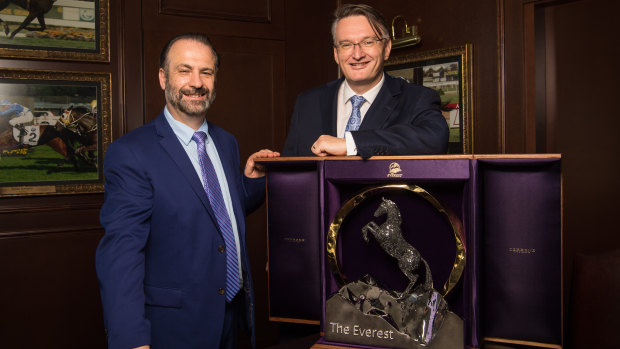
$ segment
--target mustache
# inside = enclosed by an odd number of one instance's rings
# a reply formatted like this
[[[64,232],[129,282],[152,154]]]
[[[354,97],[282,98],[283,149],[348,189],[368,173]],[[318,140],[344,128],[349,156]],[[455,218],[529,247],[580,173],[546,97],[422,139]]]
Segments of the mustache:
[[[208,88],[202,87],[200,88],[188,88],[180,90],[180,93],[185,94],[205,94],[208,96],[210,95],[210,91]]]

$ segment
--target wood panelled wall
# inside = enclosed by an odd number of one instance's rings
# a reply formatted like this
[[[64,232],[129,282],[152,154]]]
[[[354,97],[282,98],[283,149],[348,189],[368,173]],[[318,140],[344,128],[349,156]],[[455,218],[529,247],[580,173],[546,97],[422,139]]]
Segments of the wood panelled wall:
[[[98,217],[103,198],[103,194],[85,194],[39,197],[22,197],[0,198],[0,348],[78,348],[83,347],[104,348],[106,343],[94,263],[95,248],[103,233]],[[112,74],[112,103],[113,127],[122,113],[120,93],[124,90],[117,73],[123,69],[123,61],[118,59],[120,30],[119,2],[110,1],[110,18],[111,56],[110,63],[90,63],[82,62],[0,59],[0,69],[13,68],[61,71],[104,72]]]
[[[613,78],[618,75],[618,46],[612,44],[618,32],[604,14],[617,13],[617,3],[599,0],[555,1],[532,0],[428,1],[369,0],[365,2],[379,9],[390,22],[395,15],[403,15],[410,25],[417,24],[423,40],[417,47],[393,50],[392,56],[471,43],[473,47],[474,150],[478,153],[564,152],[565,200],[565,273],[565,288],[569,290],[572,256],[580,252],[597,252],[620,247],[620,242],[613,221],[613,200],[619,193],[614,173],[619,144],[609,103],[619,92]],[[330,29],[331,15],[340,0],[240,0],[236,1],[110,0],[111,63],[93,63],[0,59],[0,68],[16,68],[110,72],[112,76],[112,114],[114,139],[156,117],[165,103],[157,79],[159,49],[172,36],[189,30],[208,33],[221,56],[217,98],[207,117],[238,137],[243,158],[261,148],[282,149],[296,96],[303,90],[338,77],[338,71],[333,59]],[[39,197],[0,198],[0,348],[105,348],[105,337],[94,265],[94,251],[102,233],[97,214],[104,197],[100,194]],[[267,347],[278,342],[278,326],[267,321],[266,238],[265,208],[248,217],[250,255],[256,284],[258,347]],[[541,138],[536,128],[536,95],[542,88],[534,80],[541,71],[534,43],[543,33],[546,40],[542,46],[557,48],[545,54],[547,83],[543,89],[552,102],[544,105],[555,118],[546,120],[545,137]],[[534,15],[544,9],[547,20],[544,31]],[[598,46],[595,37],[603,37]],[[577,36],[576,42],[566,40]]]
[[[503,121],[498,117],[500,109],[498,95],[499,88],[498,45],[498,8],[496,0],[465,1],[442,1],[424,0],[408,2],[393,0],[374,0],[364,2],[380,10],[390,25],[393,18],[398,15],[404,16],[409,25],[417,25],[422,39],[421,43],[413,47],[392,50],[391,56],[412,54],[417,52],[457,46],[468,43],[473,45],[473,102],[474,119],[473,123],[474,139],[474,149],[476,153],[496,153],[501,151]],[[349,4],[356,1],[344,1]]]
[[[330,62],[329,25],[335,2],[327,1],[311,6],[300,0],[188,1],[154,0],[128,1],[110,0],[111,63],[60,62],[29,60],[0,60],[0,68],[13,68],[111,72],[113,81],[112,117],[113,140],[153,119],[161,112],[165,101],[157,79],[160,48],[170,37],[189,31],[208,33],[222,58],[217,83],[217,98],[209,114],[209,120],[225,128],[238,138],[243,159],[261,148],[281,149],[286,135],[288,120],[297,92],[336,77],[335,65],[327,66],[326,62]],[[106,343],[94,263],[95,248],[103,232],[99,224],[98,213],[103,200],[103,194],[61,196],[6,198],[0,200],[0,348],[106,348]],[[266,234],[265,211],[264,207],[248,218],[248,243],[256,288],[258,347],[266,347],[278,343],[278,325],[267,321]],[[319,47],[324,47],[328,55],[315,55]],[[290,92],[286,86],[296,86]]]
[[[563,227],[564,253],[564,339],[569,348],[612,348],[611,339],[615,337],[617,328],[603,320],[614,316],[620,308],[620,302],[613,297],[608,300],[608,306],[600,306],[600,300],[584,297],[575,299],[572,291],[575,287],[593,292],[607,283],[619,284],[620,278],[599,280],[599,285],[575,285],[573,281],[594,276],[580,275],[576,256],[583,254],[597,258],[612,251],[620,251],[620,236],[615,219],[616,203],[620,193],[620,185],[615,174],[619,171],[618,154],[620,143],[616,128],[616,113],[610,112],[609,101],[615,100],[620,90],[614,78],[620,75],[620,67],[616,62],[620,47],[612,44],[620,32],[607,14],[620,11],[620,3],[601,0],[584,0],[562,1],[557,0],[521,1],[503,0],[499,2],[502,22],[500,60],[503,64],[503,79],[501,103],[505,120],[505,152],[539,152],[562,153],[564,209]],[[591,328],[597,328],[596,335],[590,336]],[[575,314],[589,314],[587,318]],[[600,265],[600,271],[607,267]]]

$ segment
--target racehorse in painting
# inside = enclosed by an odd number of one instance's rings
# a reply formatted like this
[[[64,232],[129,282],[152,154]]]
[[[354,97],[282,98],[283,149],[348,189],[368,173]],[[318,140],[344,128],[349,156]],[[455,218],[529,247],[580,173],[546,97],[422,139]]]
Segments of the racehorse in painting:
[[[67,161],[76,163],[72,152],[69,152],[66,144],[62,139],[59,132],[52,125],[31,125],[24,128],[25,134],[20,134],[20,130],[17,131],[8,123],[9,117],[0,117],[0,151],[11,150],[33,146],[42,145],[47,145],[55,151],[62,155],[65,159],[58,165],[61,166]],[[15,138],[22,139],[22,144]]]
[[[77,156],[93,166],[97,166],[98,132],[97,117],[89,109],[81,106],[76,107],[72,106],[65,110],[60,119],[53,125],[25,125],[23,134],[8,123],[9,117],[0,117],[0,151],[17,149],[43,145],[47,145],[64,157],[58,166],[62,166],[66,163],[71,163],[76,169],[78,165]]]
[[[9,37],[12,38],[20,31],[24,29],[32,31],[44,31],[46,27],[44,15],[52,9],[53,5],[56,0],[0,0],[0,11],[3,10],[12,3],[28,11],[28,15],[20,25],[20,26],[11,33]],[[27,27],[35,18],[39,20],[40,28],[31,28]],[[4,26],[5,35],[9,35],[10,31],[8,24],[0,19],[0,23]]]
[[[97,165],[97,143],[98,139],[97,130],[97,117],[86,108],[81,106],[76,107],[72,106],[65,110],[56,127],[61,137],[68,146],[69,151],[79,156],[92,165]]]

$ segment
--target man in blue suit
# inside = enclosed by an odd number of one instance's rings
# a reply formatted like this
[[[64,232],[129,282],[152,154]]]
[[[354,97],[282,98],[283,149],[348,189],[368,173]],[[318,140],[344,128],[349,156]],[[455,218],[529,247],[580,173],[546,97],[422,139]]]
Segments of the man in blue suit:
[[[166,97],[166,108],[156,119],[118,139],[108,147],[105,160],[105,200],[100,217],[105,233],[97,249],[96,261],[109,348],[236,348],[237,327],[249,329],[254,343],[254,302],[245,234],[245,216],[263,202],[265,189],[264,172],[253,160],[257,157],[272,157],[280,155],[265,149],[250,156],[241,174],[238,144],[234,137],[206,120],[205,115],[215,96],[215,83],[218,66],[218,56],[208,38],[201,34],[183,34],[172,39],[163,49],[160,59],[159,81]]]
[[[290,128],[282,155],[293,156],[359,155],[365,158],[377,155],[397,155],[438,154],[447,152],[449,131],[447,123],[441,113],[439,96],[432,89],[407,83],[404,79],[391,77],[383,72],[384,62],[390,56],[391,44],[386,23],[382,15],[372,7],[366,5],[346,4],[336,10],[332,28],[334,59],[345,77],[304,92],[298,97],[291,121]]]

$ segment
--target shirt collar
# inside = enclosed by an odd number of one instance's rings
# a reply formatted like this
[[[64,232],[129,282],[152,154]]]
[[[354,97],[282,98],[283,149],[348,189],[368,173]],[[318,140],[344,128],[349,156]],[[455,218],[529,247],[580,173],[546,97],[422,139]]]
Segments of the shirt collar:
[[[380,81],[373,87],[362,95],[368,103],[372,104],[374,101],[384,83],[385,79],[385,74],[383,74]],[[349,101],[352,96],[357,95],[351,88],[345,78],[343,85],[344,85],[343,94],[344,102],[345,104]]]
[[[164,114],[173,131],[179,140],[186,146],[191,142],[193,135],[196,131],[183,123],[178,121],[172,117],[166,106],[164,109]],[[208,136],[208,123],[204,119],[203,123],[197,131],[204,131]],[[205,143],[209,142],[210,137],[206,138]]]

